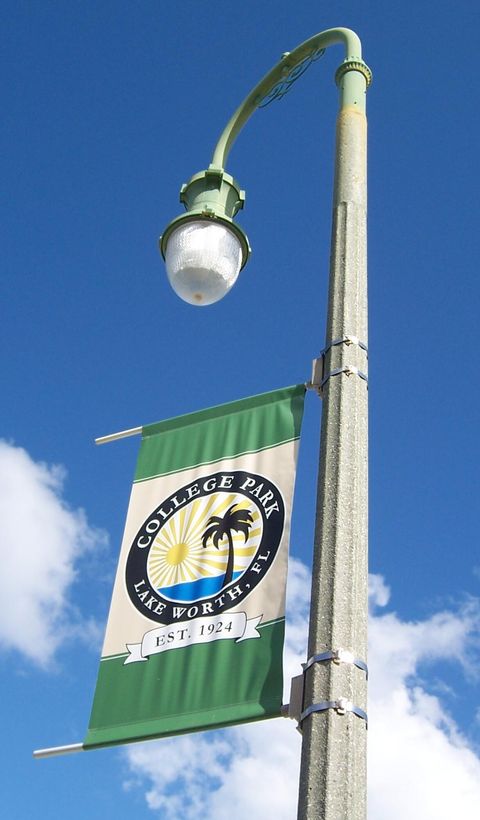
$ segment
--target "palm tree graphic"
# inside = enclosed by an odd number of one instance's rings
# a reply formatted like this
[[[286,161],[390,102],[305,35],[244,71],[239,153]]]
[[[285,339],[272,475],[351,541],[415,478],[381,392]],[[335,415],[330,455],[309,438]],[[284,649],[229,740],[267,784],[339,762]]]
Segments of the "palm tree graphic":
[[[210,538],[216,549],[219,549],[219,544],[226,536],[228,540],[228,556],[227,565],[223,581],[222,588],[229,584],[233,578],[234,558],[234,548],[232,534],[233,531],[241,532],[244,536],[245,544],[248,538],[250,528],[253,523],[253,518],[250,512],[244,509],[239,509],[235,510],[236,504],[233,504],[226,512],[223,517],[213,516],[208,520],[207,525],[202,538],[202,544],[205,549]]]

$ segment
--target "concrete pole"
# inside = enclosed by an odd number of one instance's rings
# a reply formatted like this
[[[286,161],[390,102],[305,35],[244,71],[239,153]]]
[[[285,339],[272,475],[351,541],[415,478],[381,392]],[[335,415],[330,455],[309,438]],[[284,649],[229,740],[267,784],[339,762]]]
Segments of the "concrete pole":
[[[314,655],[340,649],[348,650],[356,658],[367,661],[367,383],[358,373],[342,373],[329,377],[324,385],[308,655]],[[352,336],[367,345],[366,208],[366,118],[361,106],[350,104],[344,96],[337,123],[331,259],[324,378],[333,371],[350,365],[367,374],[367,353],[360,344],[345,342],[328,347],[333,341]],[[311,714],[302,721],[303,736],[298,820],[366,820],[366,721],[351,711],[341,712],[331,707]],[[304,711],[313,704],[333,703],[343,698],[366,712],[367,683],[365,671],[350,663],[329,660],[312,664],[305,674]],[[352,70],[346,77],[356,74],[355,83],[363,81],[358,71]]]

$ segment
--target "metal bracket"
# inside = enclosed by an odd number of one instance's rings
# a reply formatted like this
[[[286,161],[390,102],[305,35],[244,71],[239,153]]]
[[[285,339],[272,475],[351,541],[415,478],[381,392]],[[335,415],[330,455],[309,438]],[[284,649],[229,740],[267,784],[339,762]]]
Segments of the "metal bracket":
[[[351,712],[365,721],[368,727],[368,717],[366,712],[359,707],[354,705],[352,702],[345,698],[342,697],[334,701],[326,701],[311,705],[301,713],[299,723],[301,724],[307,717],[316,712],[325,711],[329,709],[333,709],[340,715],[344,715],[348,712]]]
[[[325,53],[326,48],[319,48],[315,46],[310,53],[299,62],[290,66],[290,52],[286,52],[282,55],[281,60],[284,64],[283,75],[281,79],[277,81],[263,97],[258,104],[258,108],[263,108],[270,104],[273,100],[280,99],[289,91],[293,84],[309,67],[312,63],[322,57]]]
[[[345,698],[341,698],[336,701],[327,701],[304,708],[305,672],[316,663],[331,662],[338,664],[344,663],[353,665],[365,673],[368,681],[368,667],[364,661],[356,657],[349,650],[339,649],[329,650],[312,656],[302,665],[303,673],[291,679],[290,702],[282,707],[282,715],[298,721],[297,729],[301,732],[301,724],[304,719],[314,712],[331,708],[335,708],[339,714],[343,714],[347,711],[351,711],[359,717],[367,720],[366,712],[352,704]]]
[[[313,360],[311,381],[306,384],[307,389],[315,389],[321,398],[323,387],[330,377],[344,373],[348,376],[353,375],[357,375],[368,383],[368,376],[362,371],[354,365],[344,365],[343,367],[335,369],[327,373],[325,371],[325,363],[326,355],[331,348],[341,344],[352,345],[356,345],[362,349],[366,354],[368,359],[368,346],[354,335],[348,334],[342,337],[332,340],[320,353],[319,357]]]
[[[319,390],[321,391],[324,386],[329,379],[334,376],[344,373],[348,376],[352,375],[356,375],[368,383],[368,377],[365,373],[354,366],[347,364],[340,368],[335,369],[326,374],[321,381]]]
[[[304,674],[310,667],[316,663],[331,661],[338,664],[345,663],[353,665],[365,672],[368,681],[368,665],[362,660],[354,657],[354,655],[350,651],[339,648],[335,650],[330,650],[313,656],[308,659],[306,663],[302,664]]]
[[[348,334],[340,338],[333,340],[320,352],[320,356],[325,356],[328,351],[333,347],[341,344],[345,344],[349,346],[353,344],[358,346],[368,354],[368,348],[366,344],[359,340],[355,335]]]

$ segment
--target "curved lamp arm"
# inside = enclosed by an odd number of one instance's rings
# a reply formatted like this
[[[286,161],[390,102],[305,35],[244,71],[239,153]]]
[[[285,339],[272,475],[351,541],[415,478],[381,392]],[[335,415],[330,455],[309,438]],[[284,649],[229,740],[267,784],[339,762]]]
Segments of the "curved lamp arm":
[[[280,60],[254,88],[231,117],[219,139],[214,151],[212,161],[208,169],[196,174],[181,188],[180,199],[187,211],[170,222],[159,241],[160,251],[167,264],[167,272],[172,283],[167,256],[167,245],[173,232],[180,228],[193,229],[189,222],[205,224],[213,222],[233,234],[239,248],[240,258],[238,271],[245,265],[250,253],[250,247],[245,233],[233,220],[238,211],[244,206],[245,194],[234,179],[226,172],[225,165],[230,150],[239,133],[256,109],[282,97],[313,61],[322,56],[326,48],[335,44],[343,44],[345,56],[335,75],[335,79],[340,91],[340,109],[355,107],[364,114],[366,90],[371,81],[371,71],[363,61],[360,39],[352,30],[344,28],[334,28],[316,34],[298,46],[291,52],[285,53]],[[191,272],[193,257],[187,253]],[[175,262],[175,270],[180,268]]]
[[[335,44],[343,44],[345,49],[345,59],[337,74],[337,79],[345,78],[342,89],[341,106],[352,104],[365,111],[365,90],[371,79],[371,72],[362,60],[362,49],[360,39],[352,30],[345,28],[334,28],[319,33],[300,44],[294,50],[283,55],[280,61],[264,77],[249,94],[231,117],[219,139],[214,151],[211,168],[224,169],[231,148],[240,131],[257,108],[261,106],[266,97],[272,94],[277,86],[283,84],[304,62],[321,56],[326,48]],[[284,92],[277,95],[282,97]],[[357,75],[352,77],[353,72]]]

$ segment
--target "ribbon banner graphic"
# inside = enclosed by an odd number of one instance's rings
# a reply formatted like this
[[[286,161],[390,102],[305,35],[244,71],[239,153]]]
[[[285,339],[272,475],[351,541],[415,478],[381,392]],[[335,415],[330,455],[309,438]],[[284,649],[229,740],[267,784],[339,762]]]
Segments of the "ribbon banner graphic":
[[[278,716],[281,708],[283,683],[282,664],[285,609],[285,592],[291,508],[305,389],[302,384],[144,427],[114,587],[89,728],[83,747],[90,748],[170,735]]]
[[[205,643],[223,639],[240,641],[248,639],[262,637],[256,628],[261,620],[261,616],[248,620],[245,613],[234,613],[223,617],[219,616],[215,618],[199,618],[186,625],[178,625],[174,628],[168,626],[153,630],[145,634],[141,644],[131,644],[126,646],[130,654],[125,660],[124,664],[141,661],[146,661],[152,655],[176,648],[199,643]]]

